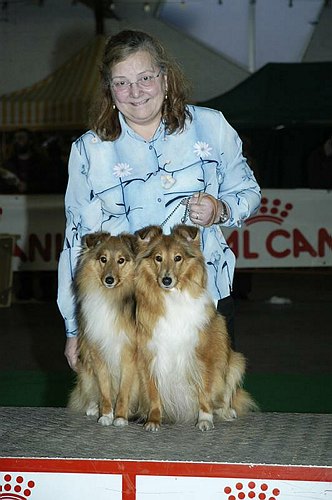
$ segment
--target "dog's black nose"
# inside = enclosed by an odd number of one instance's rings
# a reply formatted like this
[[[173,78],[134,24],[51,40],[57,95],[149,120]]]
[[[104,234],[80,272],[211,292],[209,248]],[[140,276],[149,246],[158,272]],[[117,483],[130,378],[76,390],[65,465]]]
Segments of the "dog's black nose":
[[[114,278],[111,276],[107,276],[105,279],[106,286],[107,285],[112,285],[114,282]]]
[[[162,280],[163,285],[167,286],[167,287],[171,285],[172,281],[172,278],[170,277],[164,277]]]

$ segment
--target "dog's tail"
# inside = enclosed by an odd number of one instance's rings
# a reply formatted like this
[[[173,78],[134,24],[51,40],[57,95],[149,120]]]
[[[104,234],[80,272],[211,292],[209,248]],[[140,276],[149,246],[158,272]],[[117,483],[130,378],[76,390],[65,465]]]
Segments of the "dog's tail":
[[[76,384],[69,396],[68,405],[67,403],[68,408],[74,411],[80,412],[84,412],[89,415],[94,415],[98,414],[99,404],[99,392],[95,378],[89,371],[83,369],[78,371]]]
[[[235,410],[237,416],[241,416],[251,411],[256,411],[259,409],[257,404],[248,392],[242,388],[243,379],[245,372],[246,362],[244,356],[240,353],[232,351],[230,355],[229,364],[229,368],[226,380],[226,388],[224,400],[225,408],[230,408]]]
[[[241,416],[250,412],[260,410],[257,404],[250,394],[245,390],[239,386],[235,392],[232,401],[232,406],[238,416]]]

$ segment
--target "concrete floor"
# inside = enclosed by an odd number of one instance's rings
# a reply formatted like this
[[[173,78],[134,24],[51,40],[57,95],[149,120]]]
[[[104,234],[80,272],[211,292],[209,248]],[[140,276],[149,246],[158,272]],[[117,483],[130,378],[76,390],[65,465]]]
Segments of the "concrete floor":
[[[257,272],[252,274],[252,289],[247,300],[236,300],[236,321],[235,325],[237,349],[245,355],[248,361],[248,373],[304,373],[325,374],[332,373],[331,353],[332,317],[332,275],[330,269],[330,273]],[[0,371],[17,370],[69,371],[63,352],[65,339],[62,319],[58,311],[52,291],[47,301],[19,301],[14,298],[11,306],[7,308],[0,308],[0,334],[3,347],[0,351]],[[274,304],[270,302],[271,297],[289,299],[290,303]]]

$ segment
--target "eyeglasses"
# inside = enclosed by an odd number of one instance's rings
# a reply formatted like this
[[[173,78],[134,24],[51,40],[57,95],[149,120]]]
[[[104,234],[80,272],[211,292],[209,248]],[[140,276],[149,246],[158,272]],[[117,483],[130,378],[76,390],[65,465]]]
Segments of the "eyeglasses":
[[[128,93],[132,85],[135,84],[141,89],[148,89],[152,88],[155,84],[156,79],[161,75],[161,71],[156,75],[145,75],[141,76],[138,80],[134,82],[130,82],[124,79],[123,80],[115,79],[111,82],[111,86],[115,92],[115,93],[119,94],[123,93]]]

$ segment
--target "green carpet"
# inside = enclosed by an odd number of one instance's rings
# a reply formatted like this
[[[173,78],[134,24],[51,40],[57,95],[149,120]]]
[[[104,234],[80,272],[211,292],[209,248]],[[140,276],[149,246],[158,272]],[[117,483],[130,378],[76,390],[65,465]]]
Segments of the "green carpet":
[[[332,413],[332,378],[331,374],[275,374],[268,373],[264,374],[246,374],[245,388],[253,395],[261,410],[267,412],[308,413]]]
[[[0,406],[16,406],[39,407],[65,407],[69,392],[74,383],[74,376],[69,372],[51,372],[27,371],[6,371],[0,373]]]
[[[253,396],[263,412],[315,413],[332,413],[332,378],[330,374],[288,374],[276,374],[267,373],[263,374],[246,374],[245,387]],[[15,371],[0,372],[0,406],[53,407],[65,407],[69,392],[74,383],[74,377],[71,373],[57,372]]]

